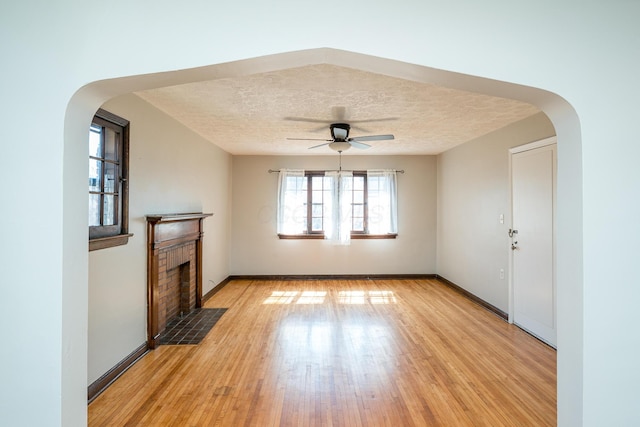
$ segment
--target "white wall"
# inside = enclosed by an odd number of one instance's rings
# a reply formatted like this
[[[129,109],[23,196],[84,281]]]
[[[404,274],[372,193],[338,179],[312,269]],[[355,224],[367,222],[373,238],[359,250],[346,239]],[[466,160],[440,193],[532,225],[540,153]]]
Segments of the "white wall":
[[[248,275],[343,274],[416,274],[435,273],[436,229],[436,173],[435,156],[363,156],[343,155],[343,169],[360,170],[379,168],[404,169],[406,173],[398,175],[398,235],[397,239],[352,240],[350,246],[335,246],[323,240],[280,240],[276,234],[276,200],[278,175],[266,172],[270,169],[297,168],[312,170],[338,169],[338,154],[329,156],[235,156],[233,160],[233,215],[230,274]]]
[[[110,3],[42,0],[29,2],[9,2],[0,15],[0,54],[3,59],[0,82],[0,114],[5,125],[0,127],[0,178],[4,184],[0,221],[5,230],[0,252],[4,272],[0,310],[5,318],[24,320],[8,329],[0,353],[0,416],[6,425],[83,425],[86,419],[88,266],[86,204],[86,131],[94,110],[111,97],[143,88],[173,84],[197,78],[197,70],[175,71],[213,65],[213,76],[252,72],[250,68],[228,69],[229,61],[309,49],[294,55],[263,58],[261,66],[285,67],[314,63],[346,64],[371,71],[391,72],[373,58],[385,58],[426,67],[410,76],[425,80],[444,75],[441,84],[529,101],[541,107],[553,122],[558,138],[558,425],[563,426],[640,425],[637,358],[640,342],[635,326],[640,324],[640,270],[636,268],[640,235],[640,203],[635,195],[640,191],[640,146],[637,142],[637,101],[640,97],[640,61],[638,53],[640,2],[620,0],[581,3],[548,1],[514,3],[506,0],[471,1],[467,0],[375,3],[330,0],[298,7],[290,2],[237,1],[232,3],[195,0],[184,5],[162,0],[153,4],[115,0]],[[323,46],[369,55],[367,61],[349,61],[355,57],[345,54],[338,59]],[[113,46],[114,60],[96,60],[95,47]],[[385,31],[363,31],[356,21]]]
[[[555,129],[543,112],[438,155],[438,240],[437,273],[504,311],[508,312],[508,241],[507,232],[510,224],[508,148],[555,135]],[[501,213],[505,217],[502,225],[499,220]],[[504,277],[500,279],[500,268],[504,270]]]
[[[146,289],[147,281],[146,214],[200,212],[215,213],[204,221],[203,260],[203,292],[205,293],[228,276],[228,247],[229,243],[231,156],[211,143],[203,139],[131,93],[106,102],[103,108],[130,121],[130,232],[134,234],[127,245],[89,252],[89,265],[88,385],[96,380],[146,341]]]

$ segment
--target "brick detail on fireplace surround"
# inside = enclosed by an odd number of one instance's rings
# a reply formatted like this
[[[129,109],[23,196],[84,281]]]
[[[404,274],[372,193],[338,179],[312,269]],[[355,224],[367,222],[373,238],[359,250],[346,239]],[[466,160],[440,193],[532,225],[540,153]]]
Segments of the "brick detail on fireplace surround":
[[[148,329],[147,340],[149,348],[154,349],[160,344],[159,337],[166,327],[167,323],[177,316],[186,314],[193,309],[201,307],[202,303],[202,255],[203,219],[213,214],[193,213],[195,214],[147,215],[147,238],[148,248],[147,252],[148,300]]]

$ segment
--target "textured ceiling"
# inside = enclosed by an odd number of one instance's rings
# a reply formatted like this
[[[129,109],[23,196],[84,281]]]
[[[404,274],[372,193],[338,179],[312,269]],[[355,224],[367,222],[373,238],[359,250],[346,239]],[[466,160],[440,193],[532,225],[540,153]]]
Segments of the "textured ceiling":
[[[293,141],[286,138],[330,138],[329,123],[343,121],[352,124],[351,137],[382,134],[395,134],[395,140],[370,142],[371,148],[365,150],[351,149],[347,154],[389,155],[394,154],[437,154],[539,112],[536,107],[519,101],[452,89],[333,65],[321,64],[232,78],[225,78],[137,92],[137,95],[229,153],[236,155],[301,155],[334,153],[327,147],[308,150],[322,141]]]

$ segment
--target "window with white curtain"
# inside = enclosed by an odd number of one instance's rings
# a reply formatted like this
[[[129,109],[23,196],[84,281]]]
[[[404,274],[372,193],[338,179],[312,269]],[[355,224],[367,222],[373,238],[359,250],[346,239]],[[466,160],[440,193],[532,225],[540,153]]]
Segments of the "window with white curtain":
[[[397,196],[396,173],[392,170],[369,170],[367,173],[367,191],[368,231],[373,234],[393,234],[397,233]]]
[[[395,238],[397,234],[397,183],[395,170],[345,171],[310,171],[282,169],[279,174],[277,218],[277,231],[280,238],[323,238],[340,245],[348,245],[351,238]]]
[[[282,169],[279,174],[278,191],[277,230],[278,234],[303,234],[307,232],[307,180],[304,170],[290,170]]]

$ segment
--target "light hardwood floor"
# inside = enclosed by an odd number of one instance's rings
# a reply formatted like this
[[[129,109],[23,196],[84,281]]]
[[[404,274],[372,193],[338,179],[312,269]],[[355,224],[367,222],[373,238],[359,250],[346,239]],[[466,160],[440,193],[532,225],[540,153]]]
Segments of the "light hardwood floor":
[[[199,346],[162,346],[146,355],[89,405],[89,426],[502,426],[551,426],[556,424],[556,351],[435,280],[403,280],[233,281],[207,302],[206,306],[229,308]]]

